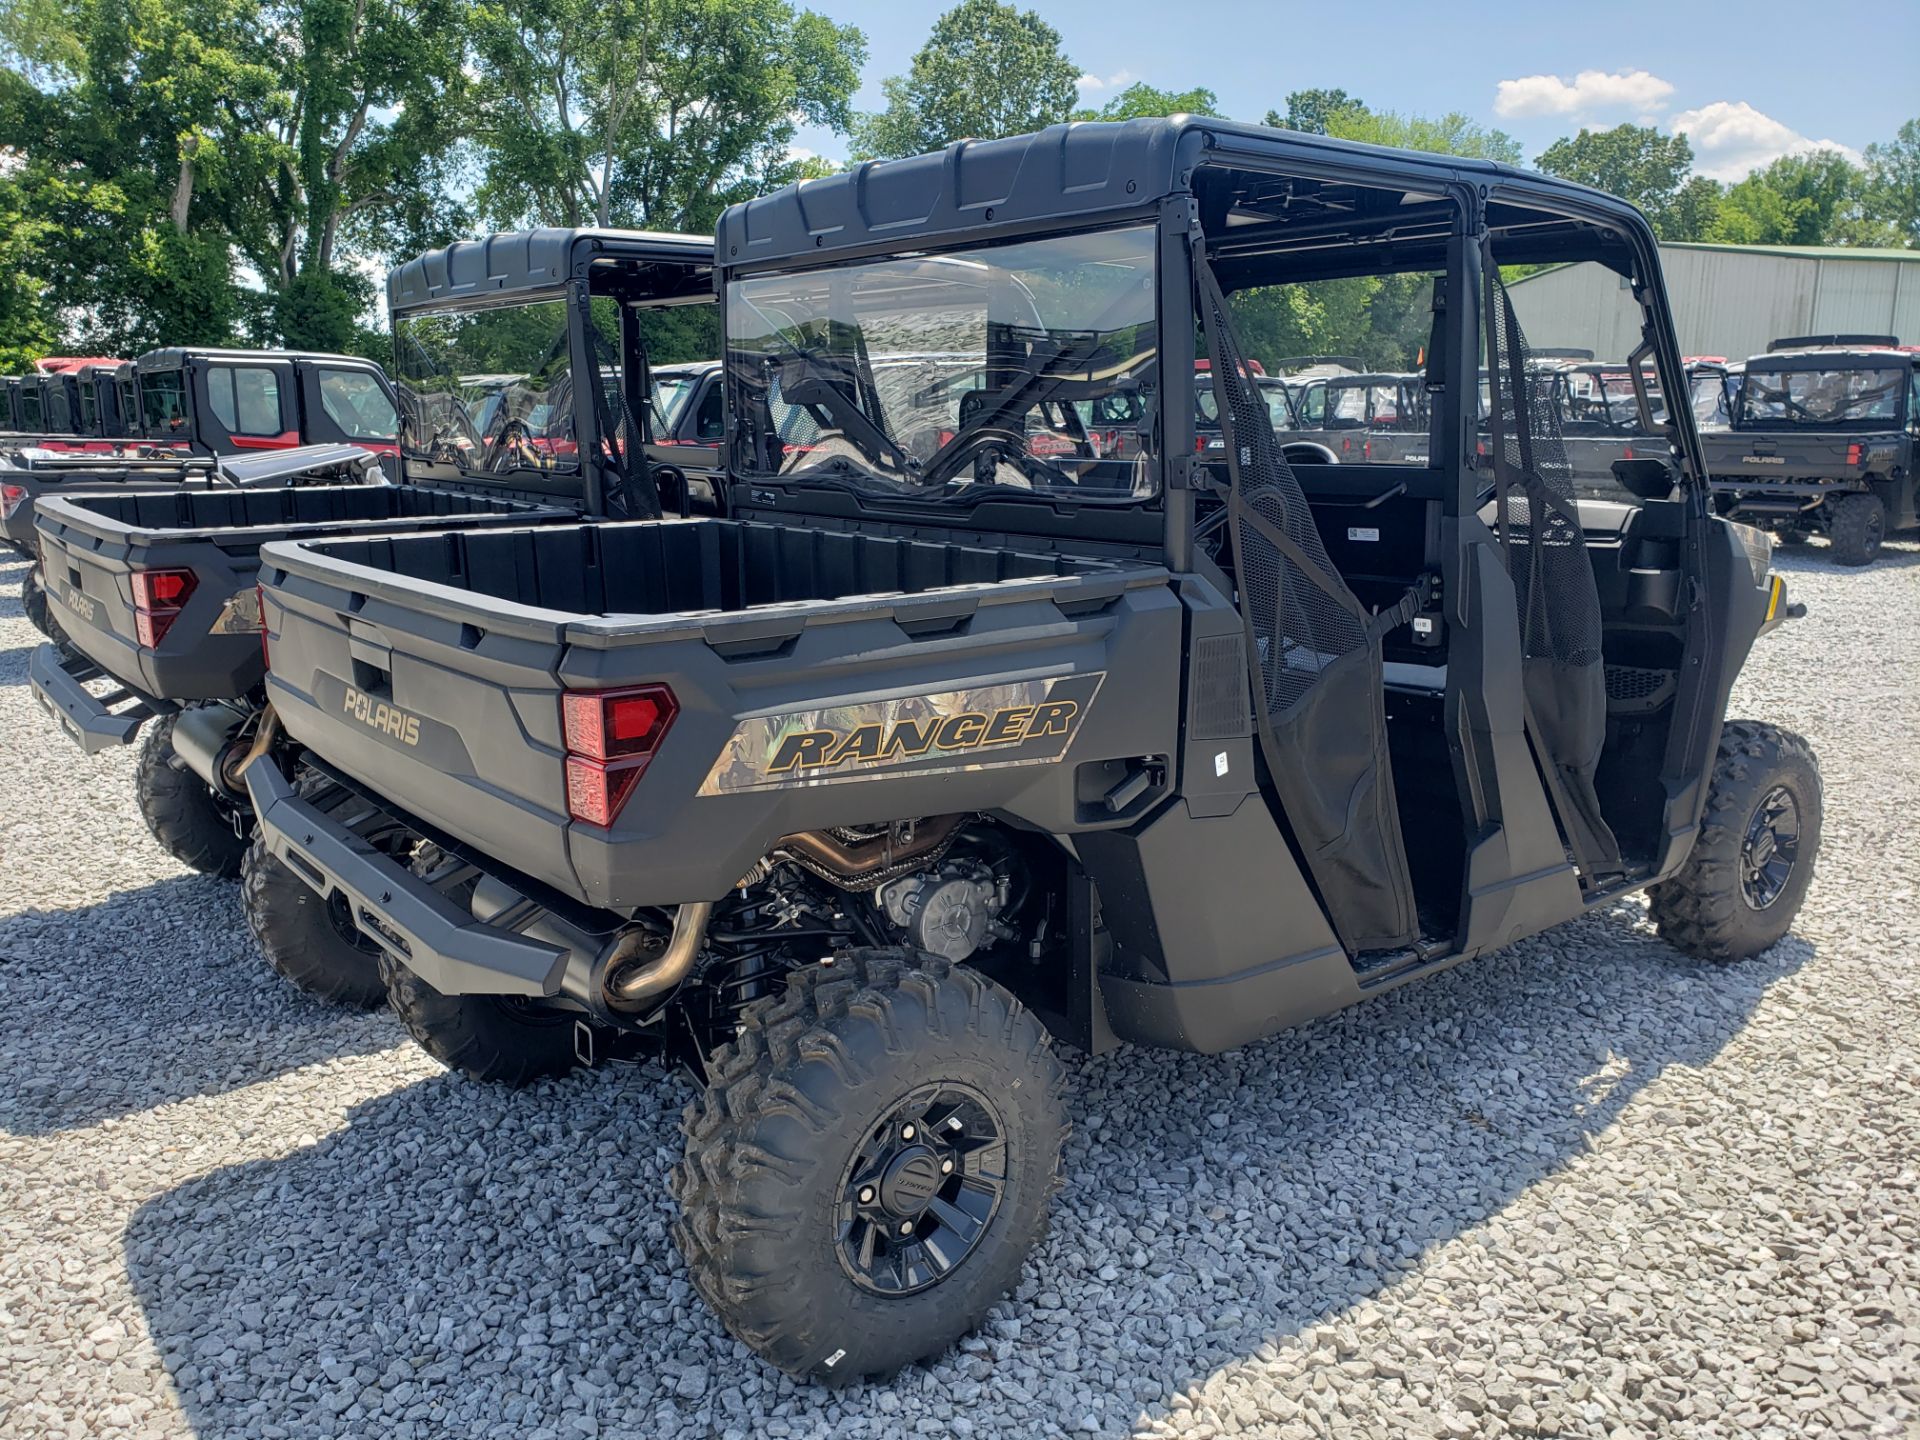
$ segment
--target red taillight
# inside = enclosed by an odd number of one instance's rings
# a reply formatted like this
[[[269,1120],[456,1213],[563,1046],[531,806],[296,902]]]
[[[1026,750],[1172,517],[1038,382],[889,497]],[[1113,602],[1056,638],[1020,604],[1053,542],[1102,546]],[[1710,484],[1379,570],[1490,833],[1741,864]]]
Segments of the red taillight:
[[[1624,447],[1623,459],[1631,460],[1635,458],[1634,450],[1630,443]]]
[[[573,819],[603,827],[612,825],[677,715],[677,701],[665,685],[648,685],[606,692],[567,692],[561,696],[568,810]]]
[[[146,648],[157,648],[195,588],[196,580],[193,572],[185,570],[134,571],[131,577],[135,603],[136,632],[139,644]]]
[[[1856,466],[1861,462],[1862,448],[1860,444],[1856,442],[1849,444],[1845,463],[1850,466]]]
[[[11,484],[0,485],[0,517],[10,518],[23,502],[27,493],[24,487]]]

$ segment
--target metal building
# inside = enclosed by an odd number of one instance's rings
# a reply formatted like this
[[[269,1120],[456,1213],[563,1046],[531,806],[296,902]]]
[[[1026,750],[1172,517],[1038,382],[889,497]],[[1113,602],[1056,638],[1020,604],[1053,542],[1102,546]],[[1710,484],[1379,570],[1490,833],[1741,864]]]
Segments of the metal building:
[[[1661,258],[1683,352],[1741,359],[1763,352],[1772,339],[1789,336],[1843,333],[1893,335],[1908,343],[1920,343],[1920,250],[1662,243]],[[1552,268],[1513,282],[1509,289],[1528,341],[1535,346],[1577,346],[1593,349],[1600,359],[1623,359],[1639,341],[1631,329],[1633,310],[1610,293],[1623,282],[1594,265]]]

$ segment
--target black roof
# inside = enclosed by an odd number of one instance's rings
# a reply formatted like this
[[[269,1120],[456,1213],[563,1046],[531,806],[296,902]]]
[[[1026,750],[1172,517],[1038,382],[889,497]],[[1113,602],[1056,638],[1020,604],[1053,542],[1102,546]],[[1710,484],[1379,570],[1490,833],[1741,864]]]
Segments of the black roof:
[[[725,210],[717,227],[717,259],[722,267],[759,265],[863,250],[899,250],[918,240],[1002,228],[1013,232],[1059,223],[1152,214],[1161,198],[1185,190],[1200,162],[1231,164],[1236,160],[1298,162],[1306,173],[1333,164],[1354,172],[1379,171],[1383,185],[1514,182],[1537,193],[1579,198],[1582,210],[1644,228],[1644,221],[1628,203],[1584,186],[1488,161],[1372,146],[1294,131],[1201,117],[1177,117],[1056,125],[1033,134],[994,140],[956,142],[940,152],[898,160],[866,162],[831,177],[805,180]]]
[[[577,270],[599,259],[692,268],[693,276],[686,286],[688,291],[709,289],[713,244],[709,237],[603,228],[545,228],[529,231],[500,233],[448,245],[392,268],[387,279],[388,310],[484,303],[524,296],[558,296]]]
[[[163,347],[141,354],[133,364],[144,371],[182,368],[190,360],[198,361],[271,362],[301,359],[373,368],[378,368],[375,363],[362,357],[327,352],[209,347]]]
[[[1774,350],[1748,359],[1744,367],[1750,372],[1779,372],[1817,368],[1833,370],[1898,368],[1909,365],[1920,366],[1920,354],[1884,346],[1811,346],[1806,348]]]

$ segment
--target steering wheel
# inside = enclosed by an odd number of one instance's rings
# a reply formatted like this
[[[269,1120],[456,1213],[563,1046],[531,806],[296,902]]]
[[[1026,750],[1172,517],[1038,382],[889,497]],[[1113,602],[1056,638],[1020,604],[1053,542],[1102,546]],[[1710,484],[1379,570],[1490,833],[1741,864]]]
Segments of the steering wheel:
[[[522,420],[510,419],[505,423],[486,456],[486,468],[490,473],[513,468],[520,462],[516,452],[520,446],[530,446],[531,432]]]
[[[1011,464],[1031,481],[1078,486],[1078,479],[1068,472],[1029,452],[1025,433],[998,426],[989,426],[969,434],[960,448],[948,457],[937,473],[930,471],[922,475],[922,483],[932,485],[958,474],[970,462],[976,462],[990,450],[997,451],[1006,463]]]

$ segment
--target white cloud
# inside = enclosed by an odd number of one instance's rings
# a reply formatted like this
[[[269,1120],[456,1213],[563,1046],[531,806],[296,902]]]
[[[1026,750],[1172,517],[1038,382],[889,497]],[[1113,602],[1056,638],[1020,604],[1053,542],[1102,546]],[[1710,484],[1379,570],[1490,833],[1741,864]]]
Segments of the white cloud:
[[[1862,159],[1858,151],[1830,139],[1810,139],[1745,102],[1721,101],[1675,114],[1669,124],[1674,133],[1685,134],[1693,147],[1697,172],[1722,182],[1733,182],[1787,154],[1826,150],[1842,154],[1857,164]]]
[[[1493,109],[1504,118],[1585,114],[1597,112],[1630,112],[1643,115],[1661,108],[1674,91],[1674,85],[1646,71],[1610,72],[1588,69],[1568,81],[1553,75],[1537,75],[1499,81]]]
[[[1090,73],[1082,74],[1076,82],[1079,89],[1084,92],[1089,92],[1109,89],[1121,90],[1134,83],[1137,77],[1129,70],[1123,69],[1111,76],[1103,78]]]

